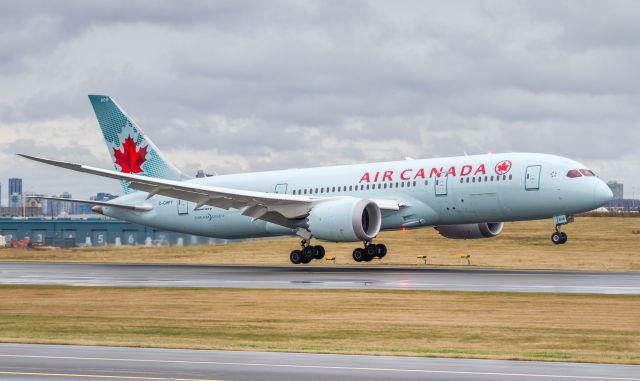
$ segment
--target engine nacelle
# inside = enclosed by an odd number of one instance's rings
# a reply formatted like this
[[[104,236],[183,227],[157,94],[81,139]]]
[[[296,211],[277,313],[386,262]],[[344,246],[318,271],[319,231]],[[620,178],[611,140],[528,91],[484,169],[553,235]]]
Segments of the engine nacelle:
[[[453,225],[446,225],[434,227],[443,236],[452,239],[469,239],[488,238],[498,236],[502,231],[504,226],[504,222],[492,222],[490,223],[467,224]]]
[[[337,199],[319,203],[313,207],[308,216],[308,228],[312,235],[317,238],[322,240],[334,242],[345,242],[368,241],[372,240],[379,232],[381,227],[382,217],[380,209],[377,204],[369,200],[350,197]]]

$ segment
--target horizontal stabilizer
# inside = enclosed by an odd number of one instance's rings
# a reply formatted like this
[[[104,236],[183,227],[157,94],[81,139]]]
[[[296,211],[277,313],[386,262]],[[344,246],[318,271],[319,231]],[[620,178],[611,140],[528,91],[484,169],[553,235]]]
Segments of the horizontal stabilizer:
[[[89,200],[73,199],[69,198],[49,197],[44,197],[37,197],[43,199],[59,201],[64,202],[68,202],[86,204],[119,208],[138,211],[148,211],[152,210],[152,205],[135,205],[119,204],[106,201]]]

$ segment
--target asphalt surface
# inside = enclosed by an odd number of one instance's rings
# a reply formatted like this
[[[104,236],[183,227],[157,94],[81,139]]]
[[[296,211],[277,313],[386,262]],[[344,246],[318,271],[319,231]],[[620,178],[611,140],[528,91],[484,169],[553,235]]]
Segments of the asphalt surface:
[[[291,353],[246,352],[133,348],[11,344],[0,344],[0,380],[58,380],[62,379],[91,380],[118,379],[141,380],[261,380],[265,381],[312,380],[446,380],[450,381],[503,380],[636,380],[640,381],[640,366],[575,363],[531,362],[492,360],[446,359],[407,357],[334,355]]]
[[[278,267],[238,266],[143,265],[109,264],[31,263],[0,262],[0,284],[103,286],[140,286],[254,288],[341,289],[441,290],[466,291],[543,292],[617,294],[640,294],[640,273],[514,270],[408,268],[404,269],[373,267],[321,267],[287,266]]]

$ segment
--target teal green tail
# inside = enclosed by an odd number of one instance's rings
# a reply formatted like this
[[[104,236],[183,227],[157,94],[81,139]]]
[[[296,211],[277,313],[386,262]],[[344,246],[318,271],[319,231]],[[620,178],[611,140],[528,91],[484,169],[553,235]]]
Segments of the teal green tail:
[[[187,178],[177,168],[167,161],[155,145],[119,106],[111,97],[103,95],[88,95],[99,123],[105,141],[116,170],[121,172],[130,173],[146,176],[172,180],[181,180]],[[128,182],[122,181],[123,193],[131,192]]]

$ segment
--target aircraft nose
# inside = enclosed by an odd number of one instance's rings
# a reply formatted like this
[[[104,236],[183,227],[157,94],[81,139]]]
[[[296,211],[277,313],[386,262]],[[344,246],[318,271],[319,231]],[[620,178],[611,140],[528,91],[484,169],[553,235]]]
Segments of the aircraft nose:
[[[613,194],[611,190],[602,180],[598,180],[594,188],[594,203],[598,206],[604,205],[608,202],[613,199]]]

